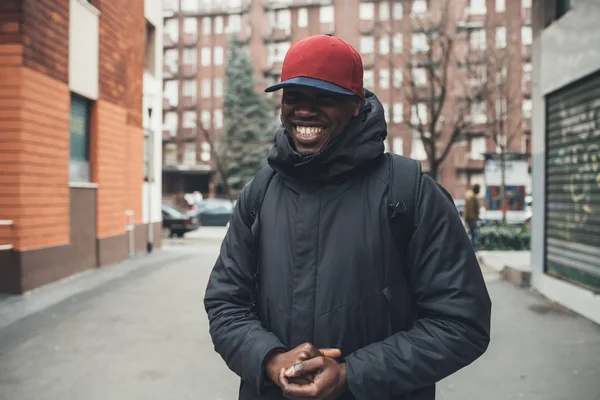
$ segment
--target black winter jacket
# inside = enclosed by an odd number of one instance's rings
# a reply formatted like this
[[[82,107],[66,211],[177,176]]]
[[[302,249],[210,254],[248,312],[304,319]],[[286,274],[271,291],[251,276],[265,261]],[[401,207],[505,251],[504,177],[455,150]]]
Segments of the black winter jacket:
[[[386,127],[381,104],[372,93],[365,91],[366,99],[360,115],[352,120],[347,130],[322,152],[309,156],[299,154],[294,150],[284,129],[279,127],[269,161],[276,173],[267,191],[260,216],[252,229],[260,229],[260,239],[256,249],[251,230],[242,221],[241,215],[250,211],[246,207],[246,188],[242,191],[206,291],[205,304],[210,322],[210,332],[216,349],[233,371],[241,377],[240,400],[284,399],[279,388],[263,386],[265,356],[275,348],[291,349],[305,342],[311,342],[319,348],[340,348],[347,366],[347,377],[350,390],[342,399],[375,400],[431,400],[435,398],[435,383],[474,361],[486,350],[489,340],[491,304],[478,262],[455,207],[430,178],[423,175],[417,199],[414,230],[406,255],[402,255],[391,233],[386,201],[389,181],[388,170],[379,167],[384,150]],[[255,255],[259,259],[258,312],[252,312],[251,301],[254,291]]]

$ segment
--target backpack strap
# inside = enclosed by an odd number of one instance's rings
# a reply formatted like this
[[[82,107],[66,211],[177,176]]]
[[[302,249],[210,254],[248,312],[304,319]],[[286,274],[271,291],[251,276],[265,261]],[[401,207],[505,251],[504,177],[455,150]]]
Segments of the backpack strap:
[[[421,165],[418,161],[395,154],[387,153],[389,169],[389,180],[388,205],[392,231],[395,241],[404,251],[406,248],[412,236],[414,229],[414,218],[416,211],[416,203],[418,194],[420,190],[420,186],[422,174]]]
[[[246,197],[246,212],[242,214],[242,218],[247,226],[251,229],[254,222],[260,213],[267,189],[275,173],[275,171],[268,165],[264,165],[259,171],[249,185],[248,193]]]

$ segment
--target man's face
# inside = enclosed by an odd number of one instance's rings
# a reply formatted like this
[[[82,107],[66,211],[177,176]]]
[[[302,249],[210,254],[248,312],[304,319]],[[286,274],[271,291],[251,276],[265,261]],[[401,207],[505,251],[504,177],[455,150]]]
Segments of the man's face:
[[[303,153],[316,153],[323,149],[345,130],[351,119],[360,113],[361,99],[357,96],[340,95],[317,89],[302,87],[284,88],[281,113],[283,124],[289,133],[298,152]]]

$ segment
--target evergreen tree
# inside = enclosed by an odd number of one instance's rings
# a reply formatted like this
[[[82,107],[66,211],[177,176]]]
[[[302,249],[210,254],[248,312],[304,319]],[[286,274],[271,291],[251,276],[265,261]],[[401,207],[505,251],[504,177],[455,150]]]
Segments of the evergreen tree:
[[[265,165],[268,152],[272,144],[275,126],[274,105],[265,97],[261,94],[256,92],[251,59],[239,40],[234,38],[229,44],[229,58],[226,70],[226,85],[224,101],[225,135],[222,149],[227,155],[227,178],[228,186],[234,190],[240,190],[245,184],[249,182],[260,168]]]

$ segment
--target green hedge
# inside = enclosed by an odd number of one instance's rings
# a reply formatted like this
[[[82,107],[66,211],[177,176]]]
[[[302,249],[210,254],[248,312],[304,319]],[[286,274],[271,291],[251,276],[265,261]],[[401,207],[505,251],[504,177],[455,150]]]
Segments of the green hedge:
[[[511,251],[530,250],[530,230],[524,226],[514,226],[498,225],[496,226],[485,226],[480,228],[478,243],[478,250],[492,250]]]

